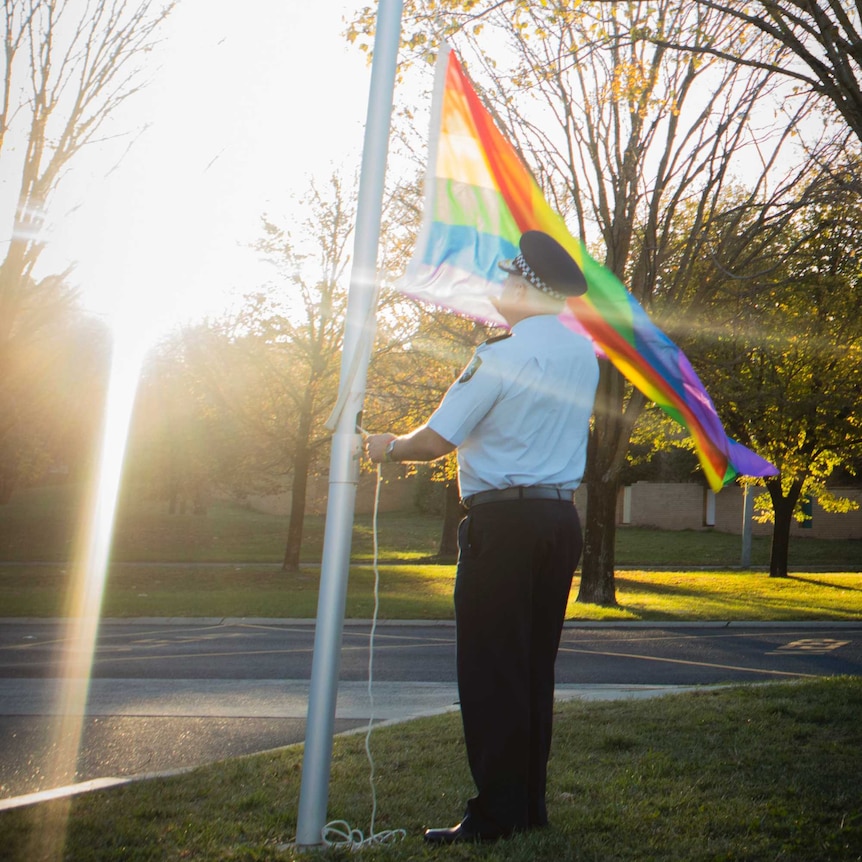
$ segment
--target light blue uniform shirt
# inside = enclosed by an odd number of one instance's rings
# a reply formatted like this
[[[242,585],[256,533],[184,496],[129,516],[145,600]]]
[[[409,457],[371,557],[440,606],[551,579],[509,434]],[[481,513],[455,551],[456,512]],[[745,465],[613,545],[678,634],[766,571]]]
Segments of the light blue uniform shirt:
[[[514,326],[510,336],[481,344],[461,377],[453,383],[427,425],[457,448],[461,497],[488,490],[520,486],[547,485],[570,491],[578,487],[583,477],[589,426],[598,379],[598,365],[590,339],[568,329],[556,315],[541,315],[524,319]]]

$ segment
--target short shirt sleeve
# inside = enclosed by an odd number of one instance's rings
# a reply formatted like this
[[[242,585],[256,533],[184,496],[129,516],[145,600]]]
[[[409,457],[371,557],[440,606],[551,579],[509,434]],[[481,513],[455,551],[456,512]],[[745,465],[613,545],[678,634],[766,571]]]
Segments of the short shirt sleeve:
[[[433,430],[456,447],[461,444],[496,403],[502,392],[502,382],[500,370],[492,352],[484,349],[484,345],[479,347],[460,377],[450,387],[439,406],[429,419],[427,425]]]

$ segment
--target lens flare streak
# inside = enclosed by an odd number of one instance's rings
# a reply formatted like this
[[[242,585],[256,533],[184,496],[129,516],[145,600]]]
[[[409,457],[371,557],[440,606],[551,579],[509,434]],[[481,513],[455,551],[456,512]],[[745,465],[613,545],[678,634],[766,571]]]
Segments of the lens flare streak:
[[[63,637],[63,661],[60,677],[57,681],[57,720],[52,731],[51,760],[45,770],[47,786],[52,789],[74,783],[101,609],[128,434],[143,355],[117,334],[105,403],[100,454],[82,516],[65,606],[66,630]],[[33,833],[39,845],[33,857],[41,859],[62,859],[65,842],[66,828],[71,801],[67,796],[46,809],[45,822]]]

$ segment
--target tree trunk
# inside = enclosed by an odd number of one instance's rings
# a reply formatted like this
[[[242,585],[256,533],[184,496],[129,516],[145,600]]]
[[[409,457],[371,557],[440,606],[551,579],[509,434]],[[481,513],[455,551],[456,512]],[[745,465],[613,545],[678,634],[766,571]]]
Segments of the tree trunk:
[[[767,480],[766,484],[770,494],[774,513],[774,521],[770,557],[770,577],[788,577],[790,532],[794,510],[802,488],[802,482],[796,481],[792,484],[786,497],[782,492],[780,477]]]
[[[587,489],[587,508],[584,529],[584,545],[581,582],[577,602],[616,607],[614,567],[615,559],[616,508],[619,483],[619,470],[626,451],[633,421],[632,416],[626,417],[623,409],[625,382],[620,373],[606,360],[601,360],[599,384],[596,395],[593,424],[589,440],[585,478]]]
[[[615,560],[615,542],[617,486],[615,482],[588,482],[584,550],[582,561],[582,573],[577,602],[616,607],[614,564]]]
[[[299,568],[305,516],[308,477],[311,461],[311,431],[313,423],[316,386],[312,375],[307,385],[300,411],[293,462],[293,484],[291,492],[291,507],[286,545],[282,568],[283,571],[296,572]]]
[[[295,572],[299,570],[301,549],[303,536],[309,463],[309,454],[306,446],[299,445],[294,460],[294,479],[291,491],[291,506],[285,552],[282,567],[282,571]]]
[[[458,552],[458,527],[463,517],[464,512],[460,502],[459,486],[457,480],[451,480],[446,483],[444,491],[444,515],[440,542],[437,555],[438,562],[453,562],[457,560]]]
[[[299,432],[293,462],[293,482],[291,490],[291,504],[286,544],[282,567],[282,571],[295,572],[299,570],[305,518],[308,477],[311,456],[309,444],[309,436],[311,424],[310,408],[300,418]]]

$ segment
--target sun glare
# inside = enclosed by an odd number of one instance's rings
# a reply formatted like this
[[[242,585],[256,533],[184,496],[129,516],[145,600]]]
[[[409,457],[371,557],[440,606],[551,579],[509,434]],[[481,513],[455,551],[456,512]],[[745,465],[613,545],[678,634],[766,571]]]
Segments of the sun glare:
[[[126,337],[120,329],[115,334],[109,383],[104,408],[100,455],[81,518],[64,613],[66,629],[62,637],[64,645],[62,670],[57,689],[56,722],[52,731],[51,762],[46,765],[47,786],[53,789],[74,783],[82,734],[95,647],[129,427],[143,354],[141,340]],[[31,858],[46,859],[62,859],[69,808],[69,796],[45,807],[46,821],[41,829],[36,831],[34,839],[39,844]]]

